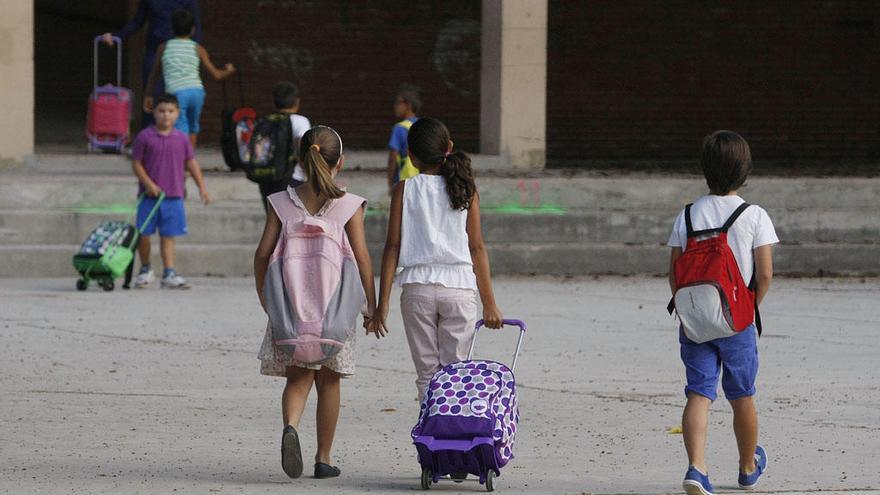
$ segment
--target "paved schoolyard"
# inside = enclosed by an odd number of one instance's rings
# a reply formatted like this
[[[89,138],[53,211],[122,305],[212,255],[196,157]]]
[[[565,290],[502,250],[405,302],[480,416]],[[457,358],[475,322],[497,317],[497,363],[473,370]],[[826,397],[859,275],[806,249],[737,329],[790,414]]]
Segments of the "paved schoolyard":
[[[72,279],[0,279],[0,491],[11,493],[408,493],[418,490],[418,468],[408,434],[417,414],[412,368],[396,307],[392,311],[392,334],[386,340],[358,339],[358,376],[344,384],[342,415],[334,452],[344,476],[332,480],[287,479],[279,467],[280,380],[259,376],[256,354],[265,326],[249,279],[197,278],[191,291],[74,291]],[[667,297],[666,281],[658,278],[503,278],[496,281],[499,303],[507,316],[524,318],[531,326],[517,372],[522,417],[515,458],[496,482],[500,493],[574,494],[591,493],[679,493],[686,462],[680,436],[666,431],[680,423],[683,381],[674,325],[664,310]],[[764,309],[766,334],[762,339],[758,402],[762,435],[772,461],[758,493],[880,493],[880,315],[880,279],[777,279]],[[712,478],[719,492],[735,493],[736,455],[728,406],[721,400],[712,409],[709,454]],[[515,331],[485,334],[477,343],[484,356],[507,359]],[[301,428],[306,459],[314,454],[313,400]],[[478,492],[477,484],[454,485],[447,482],[433,488],[443,492]]]

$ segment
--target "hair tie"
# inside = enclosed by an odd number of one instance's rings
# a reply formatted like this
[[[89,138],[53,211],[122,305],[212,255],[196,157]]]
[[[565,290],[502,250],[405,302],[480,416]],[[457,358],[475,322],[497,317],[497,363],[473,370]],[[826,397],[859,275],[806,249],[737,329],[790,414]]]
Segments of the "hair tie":
[[[448,158],[452,153],[451,149],[450,151],[445,152],[444,157],[444,158]]]
[[[319,145],[317,144],[312,144],[310,147],[310,149],[314,149],[315,151],[320,152],[321,150]]]

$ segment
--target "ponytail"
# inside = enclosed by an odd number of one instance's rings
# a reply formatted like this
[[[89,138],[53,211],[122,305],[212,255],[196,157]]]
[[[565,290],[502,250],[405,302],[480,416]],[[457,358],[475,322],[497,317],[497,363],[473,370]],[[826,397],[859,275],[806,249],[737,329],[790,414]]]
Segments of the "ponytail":
[[[471,165],[471,159],[467,154],[461,151],[457,151],[449,153],[445,156],[440,167],[439,171],[446,181],[446,187],[452,208],[456,210],[461,210],[468,209],[476,192],[476,186]]]
[[[408,152],[423,164],[431,166],[439,165],[439,173],[445,180],[451,207],[456,210],[468,209],[477,191],[472,169],[470,156],[461,151],[449,151],[452,146],[452,142],[447,128],[441,121],[431,118],[422,118],[415,122],[410,128],[407,139],[408,143]]]
[[[333,178],[331,171],[339,162],[341,155],[341,140],[336,132],[327,126],[317,126],[306,132],[301,139],[300,148],[300,154],[309,185],[317,196],[323,200],[335,199],[343,196],[345,192],[337,186]]]

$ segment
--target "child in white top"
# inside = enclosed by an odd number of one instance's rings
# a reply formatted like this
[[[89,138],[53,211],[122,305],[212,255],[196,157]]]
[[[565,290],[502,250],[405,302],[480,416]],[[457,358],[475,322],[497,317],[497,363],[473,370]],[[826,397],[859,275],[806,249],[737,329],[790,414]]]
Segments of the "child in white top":
[[[495,302],[491,282],[488,256],[483,242],[480,224],[479,199],[468,155],[460,151],[455,151],[446,126],[437,119],[425,118],[413,123],[407,138],[410,158],[421,174],[396,184],[393,191],[388,231],[382,263],[379,304],[369,328],[376,333],[385,332],[392,281],[398,268],[397,283],[402,286],[401,309],[406,334],[417,374],[416,382],[420,401],[433,374],[447,364],[465,359],[473,335],[477,309],[475,290],[479,289],[485,324],[490,328],[501,328],[502,315]]]
[[[705,456],[709,409],[716,396],[717,383],[723,368],[722,387],[734,413],[734,430],[739,450],[739,485],[743,488],[753,488],[767,465],[766,452],[758,444],[758,423],[753,398],[758,367],[757,332],[754,323],[743,331],[731,336],[702,343],[693,342],[679,330],[680,354],[686,371],[687,383],[685,390],[687,401],[682,420],[683,436],[689,462],[683,485],[686,493],[705,495],[714,492],[709,480]],[[736,209],[745,202],[737,193],[751,171],[751,156],[748,144],[742,137],[732,131],[718,131],[704,138],[701,165],[711,193],[696,200],[690,208],[691,223],[695,231],[721,227]],[[755,302],[760,303],[768,291],[772,277],[772,244],[779,243],[773,225],[765,210],[755,204],[745,209],[728,231],[727,240],[743,279],[747,284],[754,277]],[[686,223],[683,210],[676,219],[668,244],[671,250],[669,283],[674,295],[677,288],[673,265],[687,247]]]

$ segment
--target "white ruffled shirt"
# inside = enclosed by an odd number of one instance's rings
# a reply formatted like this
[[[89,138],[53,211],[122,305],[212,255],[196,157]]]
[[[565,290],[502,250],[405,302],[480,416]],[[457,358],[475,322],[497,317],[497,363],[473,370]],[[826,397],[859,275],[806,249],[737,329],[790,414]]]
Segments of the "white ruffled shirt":
[[[467,230],[467,210],[455,210],[451,207],[446,188],[445,177],[422,174],[405,180],[401,227],[401,244],[396,281],[400,286],[411,283],[440,285],[450,288],[477,289],[469,245]]]

